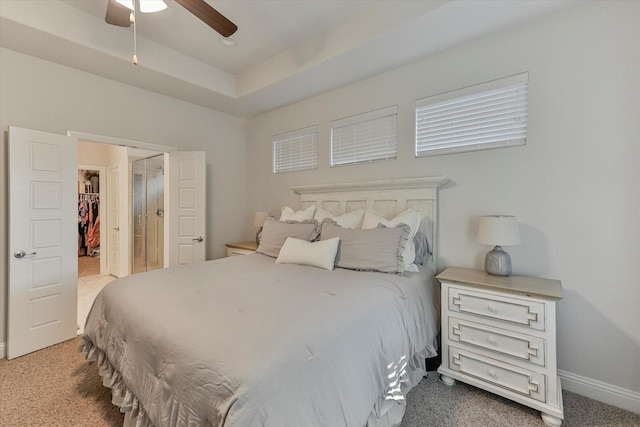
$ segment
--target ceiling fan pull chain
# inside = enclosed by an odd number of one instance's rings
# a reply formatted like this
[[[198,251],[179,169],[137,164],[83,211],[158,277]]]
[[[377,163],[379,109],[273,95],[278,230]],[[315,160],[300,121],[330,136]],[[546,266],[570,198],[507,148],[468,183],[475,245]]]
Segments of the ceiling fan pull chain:
[[[137,47],[136,32],[135,11],[135,5],[136,1],[134,0],[133,1],[133,8],[130,15],[130,21],[133,26],[133,35],[134,49],[133,60],[133,64],[136,65],[138,64],[137,53]]]

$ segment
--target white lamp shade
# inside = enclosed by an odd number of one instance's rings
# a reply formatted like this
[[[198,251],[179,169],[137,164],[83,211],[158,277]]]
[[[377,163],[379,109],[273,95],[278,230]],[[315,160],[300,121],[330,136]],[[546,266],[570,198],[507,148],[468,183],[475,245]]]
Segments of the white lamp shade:
[[[254,215],[254,218],[253,225],[257,227],[262,227],[265,221],[268,216],[268,212],[261,211],[257,211]]]
[[[167,4],[162,0],[138,0],[140,12],[147,13],[151,13],[161,11],[167,8]],[[116,0],[117,2],[130,9],[133,10],[134,8],[133,0]]]
[[[481,243],[501,246],[516,245],[520,244],[520,237],[516,217],[512,216],[484,216],[480,218],[479,224],[477,240]]]
[[[162,0],[139,0],[140,10],[143,13],[149,13],[158,12],[163,10],[167,8],[166,3]]]

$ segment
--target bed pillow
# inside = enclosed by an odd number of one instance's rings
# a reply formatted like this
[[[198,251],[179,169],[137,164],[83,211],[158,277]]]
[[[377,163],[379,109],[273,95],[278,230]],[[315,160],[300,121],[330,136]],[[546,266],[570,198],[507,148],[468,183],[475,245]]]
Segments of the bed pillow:
[[[280,218],[280,221],[301,221],[310,220],[314,219],[314,215],[316,210],[316,205],[311,205],[306,209],[294,212],[291,208],[287,206],[283,206]]]
[[[319,208],[314,215],[314,219],[318,221],[319,223],[328,218],[333,220],[339,225],[344,228],[349,228],[353,229],[360,228],[364,215],[364,210],[360,209],[349,212],[339,216],[332,216],[328,211]]]
[[[404,274],[404,264],[402,256],[410,231],[410,227],[403,223],[390,229],[383,225],[373,229],[350,229],[341,227],[330,220],[325,220],[321,226],[321,241],[338,237],[340,241],[336,258],[336,266],[342,268],[390,273]]]
[[[432,255],[429,249],[429,245],[427,237],[423,232],[417,232],[413,240],[415,251],[415,258],[414,263],[418,265],[425,265],[426,262],[430,257]]]
[[[309,220],[300,222],[294,221],[279,221],[271,219],[267,219],[263,226],[260,242],[256,252],[273,257],[277,257],[281,248],[288,237],[309,241],[315,240],[318,235],[318,223],[314,220]]]
[[[419,270],[414,263],[415,257],[415,248],[413,240],[419,228],[421,217],[421,213],[413,209],[409,209],[403,212],[391,220],[387,220],[383,215],[376,211],[368,208],[365,212],[362,225],[362,229],[371,229],[376,228],[378,224],[382,224],[388,227],[394,227],[401,223],[407,224],[410,228],[410,233],[408,238],[408,242],[404,251],[403,256],[405,270],[415,272]]]
[[[288,237],[283,245],[275,262],[277,264],[292,264],[307,265],[321,268],[327,270],[333,270],[335,265],[335,260],[340,238],[336,237],[321,241],[311,242],[290,237]]]

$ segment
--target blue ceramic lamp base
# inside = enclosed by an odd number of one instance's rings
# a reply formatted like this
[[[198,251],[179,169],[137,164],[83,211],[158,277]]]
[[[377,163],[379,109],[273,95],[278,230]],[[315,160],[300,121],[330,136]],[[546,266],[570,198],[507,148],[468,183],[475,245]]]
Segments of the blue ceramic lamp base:
[[[509,254],[504,251],[500,246],[495,246],[492,250],[487,253],[485,259],[485,271],[490,274],[498,276],[508,276],[512,273],[511,260]]]

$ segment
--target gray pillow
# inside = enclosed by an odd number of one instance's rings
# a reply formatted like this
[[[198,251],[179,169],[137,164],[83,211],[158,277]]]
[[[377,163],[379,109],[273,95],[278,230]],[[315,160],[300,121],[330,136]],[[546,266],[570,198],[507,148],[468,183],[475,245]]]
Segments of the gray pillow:
[[[381,224],[375,229],[350,229],[342,228],[330,220],[325,220],[321,225],[321,232],[320,239],[324,240],[339,236],[340,242],[336,258],[336,266],[342,268],[390,273],[404,274],[404,264],[402,255],[410,233],[410,227],[402,222],[393,228],[388,228]]]
[[[306,220],[301,222],[293,221],[280,221],[269,219],[264,222],[259,245],[256,252],[273,257],[278,257],[281,248],[288,237],[294,238],[307,241],[312,241],[316,239],[318,235],[318,223],[314,220]]]
[[[415,253],[415,257],[414,264],[424,265],[426,261],[430,258],[431,254],[429,250],[429,243],[425,234],[421,232],[417,232],[414,238]]]

